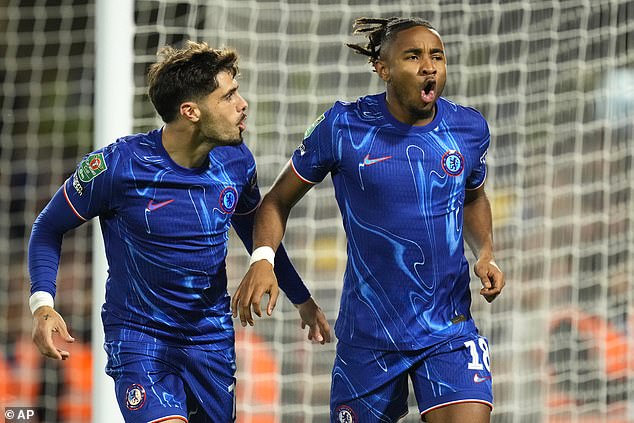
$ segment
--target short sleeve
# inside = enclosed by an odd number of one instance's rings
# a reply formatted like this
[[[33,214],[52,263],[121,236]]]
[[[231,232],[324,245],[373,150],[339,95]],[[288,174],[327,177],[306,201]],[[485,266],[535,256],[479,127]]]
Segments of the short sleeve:
[[[481,141],[478,146],[477,154],[479,155],[479,160],[473,168],[466,182],[466,189],[473,190],[478,188],[484,184],[487,173],[486,157],[490,143],[490,134],[488,126],[485,119],[481,116],[483,128]]]
[[[306,182],[314,184],[321,182],[329,172],[333,171],[337,167],[336,140],[336,123],[337,114],[332,107],[325,113],[319,116],[306,131],[302,143],[294,152],[292,156],[292,165],[295,172],[300,178]]]

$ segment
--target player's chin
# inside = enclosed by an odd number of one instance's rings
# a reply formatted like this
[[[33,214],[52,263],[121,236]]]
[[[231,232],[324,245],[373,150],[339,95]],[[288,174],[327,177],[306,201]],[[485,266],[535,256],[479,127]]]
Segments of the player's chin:
[[[411,109],[414,115],[420,119],[428,119],[434,116],[434,103],[420,103]]]
[[[243,139],[241,133],[238,137],[225,140],[224,144],[228,146],[234,146],[239,145],[243,143]]]
[[[434,97],[432,101],[428,102],[421,99],[419,105],[419,107],[421,111],[421,113],[427,114],[429,113],[433,113],[434,109],[434,106],[438,98]]]

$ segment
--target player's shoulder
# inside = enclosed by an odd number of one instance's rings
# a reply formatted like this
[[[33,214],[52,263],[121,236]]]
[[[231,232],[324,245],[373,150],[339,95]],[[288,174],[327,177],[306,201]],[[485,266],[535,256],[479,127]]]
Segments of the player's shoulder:
[[[147,132],[127,135],[119,138],[114,142],[105,148],[114,151],[125,152],[129,152],[143,150],[152,151],[157,149],[162,139],[162,129],[158,128]]]
[[[339,100],[334,103],[332,110],[340,112],[351,112],[361,110],[374,109],[379,108],[382,94],[373,94],[369,95],[366,95],[358,98],[354,101],[349,101]]]
[[[109,173],[113,172],[122,159],[129,157],[149,157],[156,153],[157,142],[160,142],[161,137],[161,133],[159,129],[145,133],[141,133],[123,136],[117,139],[113,142],[105,146],[95,150],[85,155],[79,164],[79,168],[86,167],[94,167],[99,166],[104,169],[109,169]]]
[[[317,116],[312,123],[306,130],[304,134],[304,139],[308,138],[319,128],[327,127],[328,128],[336,128],[342,125],[348,125],[352,122],[362,125],[367,124],[366,121],[374,121],[381,117],[380,104],[379,105],[380,94],[361,97],[353,101],[337,100],[324,112]]]
[[[326,119],[334,120],[341,115],[348,115],[349,118],[357,117],[361,120],[365,120],[382,116],[380,103],[382,94],[372,94],[357,98],[355,101],[351,101],[337,100],[334,104],[324,115]]]
[[[483,114],[477,109],[475,107],[459,104],[443,97],[438,98],[438,105],[442,108],[445,118],[454,122],[458,122],[466,124],[474,128],[478,128],[484,131],[488,132],[488,124]]]
[[[326,121],[332,122],[337,120],[342,115],[348,114],[355,109],[355,103],[343,100],[336,100],[333,104],[317,117],[311,126],[312,129],[321,123],[321,122]]]
[[[465,119],[469,119],[479,121],[486,121],[485,117],[479,110],[472,106],[468,106],[454,102],[443,97],[439,97],[438,101],[441,105],[445,111],[445,113],[451,114],[455,116],[459,116]]]
[[[438,102],[448,113],[457,114],[466,114],[473,118],[480,119],[484,119],[484,115],[477,109],[475,107],[457,103],[444,97],[439,97]]]
[[[113,157],[129,156],[135,152],[145,156],[150,154],[151,151],[155,151],[157,148],[157,142],[160,142],[161,138],[161,132],[159,128],[158,129],[144,133],[140,133],[122,136],[111,143],[105,146],[90,152],[87,156],[98,154],[101,154],[107,157]]]
[[[238,175],[252,172],[256,165],[254,155],[244,142],[238,145],[222,146],[216,147],[209,152],[210,163],[221,163],[226,170],[233,174]]]

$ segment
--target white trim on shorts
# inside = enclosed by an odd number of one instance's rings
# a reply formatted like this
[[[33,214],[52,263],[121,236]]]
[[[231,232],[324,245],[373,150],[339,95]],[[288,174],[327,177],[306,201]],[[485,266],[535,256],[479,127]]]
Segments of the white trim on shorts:
[[[187,423],[188,421],[188,419],[181,415],[169,415],[171,416],[166,416],[147,422],[148,423],[156,423],[163,422],[168,420],[173,419],[181,420]]]
[[[493,411],[493,404],[487,401],[479,399],[464,399],[460,400],[450,401],[449,402],[438,404],[428,408],[420,413],[421,417],[427,413],[436,409],[451,405],[463,403],[480,403],[486,405],[490,407],[491,411]]]

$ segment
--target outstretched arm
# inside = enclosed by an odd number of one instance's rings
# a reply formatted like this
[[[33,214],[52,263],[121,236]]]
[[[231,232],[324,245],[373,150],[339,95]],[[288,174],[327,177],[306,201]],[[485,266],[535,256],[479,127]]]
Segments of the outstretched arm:
[[[466,191],[464,211],[464,238],[474,254],[477,260],[474,268],[474,272],[481,280],[483,287],[480,292],[488,302],[492,302],[501,292],[505,285],[505,279],[504,275],[495,262],[493,250],[492,217],[490,204],[485,192],[484,187],[480,186],[479,188]]]
[[[260,303],[262,297],[265,293],[269,293],[269,302],[267,306],[267,314],[271,315],[277,300],[278,293],[277,280],[273,271],[273,254],[278,248],[284,235],[288,217],[292,208],[308,191],[313,186],[301,180],[294,172],[289,162],[277,179],[270,190],[264,197],[256,215],[253,234],[254,254],[248,271],[238,288],[232,299],[233,317],[239,316],[243,326],[254,324],[252,309],[257,316],[261,316]],[[330,329],[323,313],[311,297],[305,302],[297,306],[302,318],[302,327],[309,326],[309,338],[323,343],[330,341]]]

